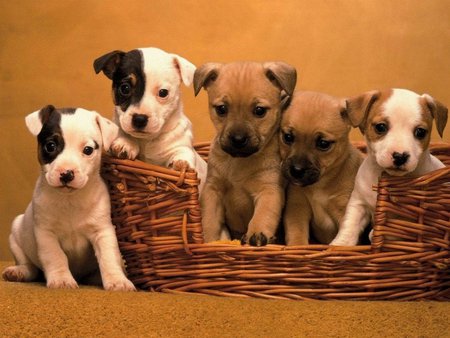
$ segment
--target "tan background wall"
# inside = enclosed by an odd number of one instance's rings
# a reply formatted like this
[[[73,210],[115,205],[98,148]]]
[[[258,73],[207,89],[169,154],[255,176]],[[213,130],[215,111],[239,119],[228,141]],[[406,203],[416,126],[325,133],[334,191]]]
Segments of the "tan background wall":
[[[100,111],[105,117],[112,117],[112,106],[109,81],[103,76],[95,76],[91,65],[95,58],[114,49],[130,50],[137,47],[155,46],[183,56],[198,66],[207,61],[264,60],[283,60],[297,67],[299,74],[298,88],[321,91],[338,96],[350,96],[372,89],[390,87],[405,87],[421,93],[427,92],[449,106],[450,98],[450,2],[446,0],[320,0],[316,1],[298,0],[271,1],[249,0],[168,0],[126,1],[107,0],[2,1],[0,6],[0,155],[3,163],[0,167],[0,259],[11,258],[7,242],[11,221],[16,214],[23,212],[30,199],[35,180],[39,172],[36,156],[36,141],[27,131],[24,124],[25,115],[50,103],[59,106],[79,106]],[[192,87],[184,90],[185,110],[193,122],[196,141],[210,140],[214,134],[207,112],[205,92],[194,98]],[[450,126],[445,133],[444,140],[450,142]],[[352,134],[352,139],[360,139],[359,133],[355,130]]]

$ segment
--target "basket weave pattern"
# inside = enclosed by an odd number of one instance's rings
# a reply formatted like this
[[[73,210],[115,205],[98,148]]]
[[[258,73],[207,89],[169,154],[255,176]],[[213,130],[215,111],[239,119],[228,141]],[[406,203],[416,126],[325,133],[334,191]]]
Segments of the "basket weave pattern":
[[[223,296],[273,298],[277,299],[410,300],[420,299],[450,300],[450,144],[431,145],[432,153],[440,158],[447,167],[415,179],[382,177],[377,188],[378,194],[372,245],[336,248],[325,245],[292,246],[272,245],[260,248],[229,244],[203,243],[200,208],[198,200],[198,179],[194,171],[179,172],[141,162],[104,158],[103,175],[108,184],[111,195],[112,215],[121,252],[126,262],[129,277],[140,289],[174,293],[191,292]],[[209,142],[196,145],[197,151],[206,158],[209,150]]]

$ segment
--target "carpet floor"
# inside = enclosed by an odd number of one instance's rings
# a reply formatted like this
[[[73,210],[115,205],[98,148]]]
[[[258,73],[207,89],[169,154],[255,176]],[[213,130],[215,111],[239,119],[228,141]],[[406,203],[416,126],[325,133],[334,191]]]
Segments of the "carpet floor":
[[[109,292],[90,286],[82,286],[76,290],[50,290],[40,283],[16,283],[0,281],[0,337],[170,337],[450,337],[450,302],[359,302],[337,301],[287,301],[252,299],[239,299],[189,294],[182,295],[142,292]],[[0,262],[0,272],[11,262]]]

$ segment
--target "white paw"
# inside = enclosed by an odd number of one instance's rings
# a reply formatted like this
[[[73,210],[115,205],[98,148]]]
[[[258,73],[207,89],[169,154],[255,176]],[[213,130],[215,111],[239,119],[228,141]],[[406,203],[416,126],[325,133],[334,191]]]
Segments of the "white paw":
[[[112,155],[118,158],[134,160],[137,156],[139,153],[139,147],[137,143],[125,137],[120,136],[115,140],[113,141],[110,148]]]
[[[53,277],[47,278],[47,286],[48,288],[57,289],[74,289],[78,288],[78,284],[72,276],[67,276],[63,277]]]
[[[136,291],[136,289],[132,282],[128,280],[125,276],[121,277],[111,277],[104,281],[104,289],[110,291]]]
[[[353,240],[349,238],[336,238],[328,245],[333,246],[352,246],[357,245],[357,240]]]

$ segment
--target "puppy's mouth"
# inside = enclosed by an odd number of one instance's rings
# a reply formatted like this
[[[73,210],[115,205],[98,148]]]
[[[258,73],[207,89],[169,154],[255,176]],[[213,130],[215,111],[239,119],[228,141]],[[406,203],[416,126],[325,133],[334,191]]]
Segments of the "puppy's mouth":
[[[407,170],[403,168],[399,167],[391,167],[389,168],[385,168],[385,172],[390,175],[393,176],[402,176],[407,175],[410,171]]]
[[[230,155],[230,156],[238,158],[243,158],[248,157],[258,152],[259,148],[255,146],[255,147],[236,148],[225,145],[221,145],[222,150]]]

